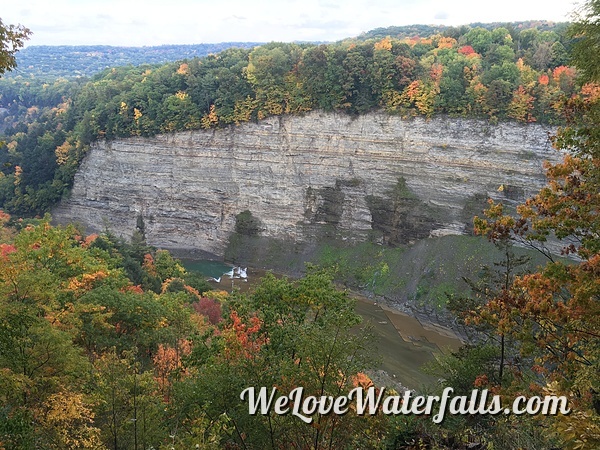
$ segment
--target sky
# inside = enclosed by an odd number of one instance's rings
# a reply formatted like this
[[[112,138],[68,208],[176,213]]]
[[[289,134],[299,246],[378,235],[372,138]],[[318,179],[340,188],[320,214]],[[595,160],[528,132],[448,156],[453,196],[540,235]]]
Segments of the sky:
[[[33,33],[27,45],[101,45],[142,46],[231,42],[310,41],[333,41],[355,36],[375,28],[397,25],[426,24],[459,25],[477,22],[499,22],[537,19],[555,21],[568,21],[579,2],[571,0],[320,0],[122,0],[4,0],[0,12],[0,17],[5,24],[21,24],[31,29]]]

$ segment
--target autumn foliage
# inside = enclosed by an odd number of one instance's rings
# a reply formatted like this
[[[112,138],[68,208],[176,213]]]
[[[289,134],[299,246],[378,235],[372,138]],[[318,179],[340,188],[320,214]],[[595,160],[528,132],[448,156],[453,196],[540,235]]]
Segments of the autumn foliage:
[[[201,297],[198,301],[192,304],[193,308],[197,313],[207,317],[207,318],[211,324],[215,325],[222,320],[222,313],[220,304],[217,300],[205,297]]]
[[[153,358],[153,362],[156,374],[155,377],[160,391],[164,398],[165,402],[170,402],[170,397],[172,384],[174,380],[183,378],[189,374],[182,362],[182,358],[191,353],[192,343],[186,339],[180,339],[176,346],[172,347],[164,344],[159,344],[158,348]]]
[[[251,417],[239,402],[239,394],[245,385],[291,387],[303,385],[309,392],[338,394],[356,383],[366,384],[367,339],[355,329],[358,320],[348,295],[336,290],[328,273],[314,273],[296,283],[270,276],[249,296],[216,291],[201,291],[187,284],[188,274],[173,256],[163,251],[147,251],[142,242],[125,244],[105,234],[85,236],[74,227],[53,227],[47,218],[19,224],[20,230],[3,230],[0,248],[0,442],[7,449],[30,449],[35,442],[48,449],[159,448],[176,429],[171,441],[185,449],[210,435],[216,447],[258,446],[267,438],[282,445],[315,442],[321,447],[332,441],[340,445],[351,442],[365,449],[372,438],[381,439],[383,421],[354,417],[317,417],[318,429],[286,417],[272,418],[269,430],[264,416]],[[123,264],[125,256],[137,258],[138,270],[127,272]],[[241,432],[235,433],[229,426],[233,420]],[[0,212],[6,228],[11,218]],[[142,278],[139,285],[127,276]]]
[[[600,162],[597,130],[600,105],[594,84],[586,85],[583,98],[574,98],[568,102],[570,125],[559,132],[554,141],[555,147],[567,151],[562,162],[554,165],[546,164],[548,184],[517,209],[518,217],[507,216],[502,205],[491,202],[485,218],[475,218],[476,230],[495,242],[510,239],[519,244],[536,248],[548,257],[548,263],[536,272],[516,277],[509,288],[487,302],[477,313],[479,320],[491,323],[502,333],[510,335],[520,342],[522,353],[534,359],[541,383],[552,383],[553,391],[569,395],[578,412],[574,416],[558,418],[561,434],[575,449],[600,444],[600,422],[597,409],[598,368],[600,363]],[[569,69],[560,67],[552,74],[556,82],[570,73]],[[574,424],[583,420],[587,425],[586,431]],[[557,250],[569,260],[556,257]]]
[[[565,101],[579,94],[574,67],[567,66],[570,40],[559,25],[544,32],[533,23],[524,28],[486,27],[465,27],[452,31],[382,35],[382,29],[371,35],[329,44],[272,43],[251,49],[231,48],[219,54],[153,67],[116,67],[85,83],[61,81],[53,84],[37,80],[10,81],[16,85],[0,83],[3,94],[0,106],[10,111],[5,121],[15,127],[20,123],[27,124],[26,133],[6,126],[7,135],[1,139],[7,160],[0,178],[0,207],[18,215],[34,216],[45,212],[70,189],[76,171],[90,144],[96,140],[132,136],[144,136],[198,129],[209,129],[258,120],[274,115],[326,111],[359,115],[378,109],[405,117],[444,114],[492,121],[505,120],[563,124]],[[33,104],[28,108],[16,108],[22,102]]]

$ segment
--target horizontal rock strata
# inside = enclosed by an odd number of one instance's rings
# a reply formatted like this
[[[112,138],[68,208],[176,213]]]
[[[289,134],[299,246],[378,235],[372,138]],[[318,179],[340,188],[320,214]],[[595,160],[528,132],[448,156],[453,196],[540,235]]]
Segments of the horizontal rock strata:
[[[93,232],[107,228],[126,237],[133,233],[138,215],[143,216],[148,242],[158,247],[173,249],[197,249],[221,255],[231,234],[235,229],[236,215],[249,210],[260,235],[299,242],[317,240],[324,236],[353,240],[372,238],[394,245],[430,236],[465,232],[474,214],[489,196],[516,203],[539,189],[545,180],[542,164],[544,160],[557,160],[559,155],[550,145],[549,136],[554,130],[543,125],[506,123],[492,125],[484,121],[440,117],[404,119],[382,113],[375,113],[354,117],[332,113],[312,112],[304,116],[273,117],[257,123],[247,123],[218,130],[192,131],[146,138],[137,137],[94,144],[76,176],[71,196],[52,211],[58,223],[77,221]]]

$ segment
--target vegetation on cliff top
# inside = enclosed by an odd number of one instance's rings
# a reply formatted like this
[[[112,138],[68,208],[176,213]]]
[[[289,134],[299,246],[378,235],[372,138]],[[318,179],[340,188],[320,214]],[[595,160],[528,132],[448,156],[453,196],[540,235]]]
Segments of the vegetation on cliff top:
[[[95,140],[225,126],[282,114],[301,114],[311,110],[335,111],[358,114],[378,109],[403,116],[446,114],[463,117],[530,122],[561,123],[565,102],[578,92],[575,70],[568,66],[567,50],[573,45],[562,25],[552,28],[545,24],[528,24],[538,28],[516,24],[487,29],[482,27],[446,28],[436,35],[428,28],[422,36],[405,36],[390,28],[391,36],[363,37],[328,45],[273,43],[250,49],[231,48],[215,55],[158,66],[143,65],[112,68],[97,75],[89,81],[59,79],[51,81],[20,77],[0,80],[3,143],[0,149],[0,205],[13,214],[28,216],[42,213],[68,193],[78,166],[90,143]]]

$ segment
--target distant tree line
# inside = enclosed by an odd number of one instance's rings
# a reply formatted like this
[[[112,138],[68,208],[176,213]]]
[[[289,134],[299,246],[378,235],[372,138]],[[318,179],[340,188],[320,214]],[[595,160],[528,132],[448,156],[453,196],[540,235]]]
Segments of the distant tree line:
[[[377,109],[405,117],[445,114],[452,116],[527,122],[562,123],[565,102],[578,93],[575,69],[568,66],[568,50],[572,42],[562,26],[521,29],[511,25],[490,29],[479,27],[448,28],[427,37],[362,37],[331,44],[272,43],[251,49],[231,48],[217,54],[157,66],[149,65],[116,67],[106,70],[89,80],[49,80],[16,78],[0,80],[3,143],[0,149],[0,205],[13,214],[28,216],[42,213],[68,192],[79,164],[90,143],[97,140],[227,126],[281,114],[300,114],[312,110],[335,111],[358,115]]]
[[[16,77],[54,79],[60,77],[72,78],[81,77],[89,77],[108,68],[119,66],[149,64],[160,64],[188,58],[203,57],[213,53],[218,53],[230,47],[252,48],[262,44],[251,42],[229,42],[225,43],[182,45],[169,45],[141,47],[127,47],[102,45],[62,46],[30,46],[20,51],[16,57],[17,69],[7,76]]]

